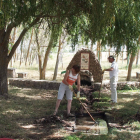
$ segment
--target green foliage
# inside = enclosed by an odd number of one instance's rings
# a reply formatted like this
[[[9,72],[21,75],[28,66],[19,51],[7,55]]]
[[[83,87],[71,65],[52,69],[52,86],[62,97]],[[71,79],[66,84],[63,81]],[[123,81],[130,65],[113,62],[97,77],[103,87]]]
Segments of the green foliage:
[[[97,135],[91,135],[81,134],[79,138],[79,136],[76,135],[78,134],[74,135],[73,135],[65,137],[64,140],[94,140],[92,139],[97,140],[107,140],[111,138],[107,135],[101,135],[95,136]]]
[[[54,38],[58,39],[58,37],[61,33],[62,29],[62,25],[66,31],[69,33],[71,42],[73,49],[78,42],[82,42],[86,44],[90,41],[94,43],[99,40],[102,40],[102,45],[110,44],[112,47],[116,47],[116,52],[120,51],[122,45],[127,45],[128,52],[131,53],[131,52],[135,54],[137,50],[138,38],[140,33],[139,29],[140,25],[139,16],[140,6],[138,2],[139,1],[127,0],[122,1],[118,0],[114,0],[116,1],[110,0],[106,1],[92,0],[88,1],[82,0],[80,2],[77,0],[73,1],[53,0],[55,1],[37,0],[32,1],[30,0],[23,1],[11,0],[6,0],[2,2],[0,14],[1,20],[0,28],[5,28],[10,22],[14,27],[24,25],[24,27],[30,28],[31,24],[37,17],[41,19],[41,22],[44,21],[48,23],[48,28],[52,30],[52,26],[55,27],[56,37],[54,33]],[[57,40],[53,42],[57,43]],[[52,45],[56,47],[56,44]]]
[[[16,25],[20,24],[22,20],[23,25],[24,24],[27,24],[27,22],[31,21],[33,16],[36,14],[37,9],[37,5],[36,0],[34,0],[34,2],[29,1],[31,0],[26,0],[26,2],[22,1],[12,0],[4,0],[3,2],[2,0],[1,14],[2,12],[1,21],[0,28],[2,28],[8,23],[12,23]]]
[[[120,0],[116,0],[114,1],[115,7],[115,12],[113,17],[113,21],[109,27],[108,26],[107,35],[104,39],[111,45],[111,46],[116,48],[116,52],[118,53],[121,51],[121,47],[125,45],[127,46],[127,49],[128,53],[136,54],[138,47],[138,40],[140,32],[139,27],[140,29],[140,21],[138,12],[136,9],[140,8],[140,6],[137,1],[130,0],[118,1]]]
[[[127,83],[126,86],[125,84],[121,90],[137,90],[137,87],[128,85]]]
[[[91,39],[93,43],[99,40],[102,40],[102,44],[112,44],[113,48],[115,45],[117,53],[120,50],[121,45],[127,45],[129,53],[133,50],[134,54],[137,46],[138,37],[140,33],[139,29],[140,25],[139,20],[139,12],[140,7],[138,1],[128,0],[121,1],[119,0],[114,0],[116,1],[110,0],[106,1],[92,0],[89,1],[81,0],[79,4],[79,0],[71,1],[65,1],[61,0],[57,1],[35,0],[34,1],[28,0],[24,1],[10,0],[2,1],[0,14],[1,20],[0,28],[3,28],[10,23],[16,26],[23,25],[29,27],[30,23],[37,17],[42,18],[48,23],[48,27],[56,26],[60,27],[64,26],[64,27],[71,36],[70,40],[73,48],[80,41],[84,42],[87,44]]]
[[[93,92],[92,94],[94,98],[98,98],[99,96],[99,92]]]
[[[80,140],[80,138],[79,138],[75,135],[70,135],[72,136],[68,136],[63,139],[65,140]]]
[[[102,94],[101,95],[100,99],[99,97],[99,92],[95,92],[92,94],[94,99],[95,99],[99,98],[99,101],[92,102],[94,103],[92,105],[94,109],[105,108],[109,106],[109,102],[108,102],[110,99],[111,98]]]
[[[126,84],[123,88],[122,90],[132,90],[132,88],[130,86]]]

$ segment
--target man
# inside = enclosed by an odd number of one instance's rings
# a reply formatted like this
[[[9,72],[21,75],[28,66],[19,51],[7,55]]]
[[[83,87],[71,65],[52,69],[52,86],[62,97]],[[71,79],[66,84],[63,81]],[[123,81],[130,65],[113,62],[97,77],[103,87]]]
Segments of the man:
[[[114,56],[109,56],[108,59],[109,62],[112,63],[110,68],[102,70],[104,71],[102,72],[107,71],[109,71],[110,78],[110,82],[111,94],[111,99],[112,103],[117,103],[117,88],[118,74],[118,65],[115,61],[115,60]]]

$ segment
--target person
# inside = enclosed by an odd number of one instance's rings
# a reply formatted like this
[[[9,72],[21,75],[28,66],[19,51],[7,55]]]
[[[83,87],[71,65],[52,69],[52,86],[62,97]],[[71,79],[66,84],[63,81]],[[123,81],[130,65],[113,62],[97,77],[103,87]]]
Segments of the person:
[[[80,96],[80,73],[79,75],[80,70],[80,66],[76,65],[73,65],[73,67],[71,69],[66,71],[64,78],[61,83],[59,87],[58,95],[57,98],[55,110],[53,115],[56,115],[58,111],[58,109],[60,105],[60,103],[63,98],[65,92],[66,92],[67,104],[67,116],[70,117],[74,116],[74,115],[70,113],[71,109],[71,105],[73,96],[73,91],[72,93],[73,88],[72,86],[76,81],[77,79],[77,87],[78,91],[77,94],[77,98],[81,97]]]
[[[118,65],[115,61],[114,55],[113,57],[112,55],[108,57],[108,61],[111,63],[112,63],[110,68],[102,70],[104,71],[102,72],[107,71],[109,71],[110,81],[111,95],[111,100],[113,104],[116,103],[117,103],[117,88],[118,74]]]

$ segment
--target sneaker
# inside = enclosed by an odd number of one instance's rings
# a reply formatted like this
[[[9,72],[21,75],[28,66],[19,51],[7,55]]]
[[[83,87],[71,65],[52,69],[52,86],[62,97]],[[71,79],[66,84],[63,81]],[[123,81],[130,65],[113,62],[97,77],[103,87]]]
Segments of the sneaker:
[[[115,102],[113,100],[109,100],[109,102]]]
[[[68,116],[66,117],[75,117],[75,115],[70,113],[66,115]]]
[[[111,102],[111,105],[115,105],[117,103],[115,102]]]

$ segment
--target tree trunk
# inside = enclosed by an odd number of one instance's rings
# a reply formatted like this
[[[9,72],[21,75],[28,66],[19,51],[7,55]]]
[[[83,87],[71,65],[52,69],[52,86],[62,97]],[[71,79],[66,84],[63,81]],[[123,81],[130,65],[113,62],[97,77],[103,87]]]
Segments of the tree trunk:
[[[99,46],[98,48],[98,43],[97,41],[97,45],[96,54],[97,59],[98,58]]]
[[[14,30],[12,40],[13,45],[15,41],[16,32],[16,28],[14,28]],[[15,50],[14,57],[14,63],[16,60],[16,52]]]
[[[32,28],[31,37],[28,47],[27,54],[25,61],[25,65],[26,67],[28,57],[29,55],[30,47],[32,40],[33,33],[33,29]]]
[[[10,67],[13,67],[13,56],[10,61]]]
[[[43,79],[42,74],[43,76],[42,71],[42,64],[41,55],[39,53],[38,56],[39,68],[40,78],[38,79]]]
[[[31,50],[29,58],[30,58],[29,61],[29,66],[32,65],[33,60],[32,55],[32,50]]]
[[[53,80],[56,80],[58,68],[59,60],[59,56],[61,48],[61,38],[59,41],[59,46],[58,50],[56,63],[53,77]]]
[[[129,60],[130,56],[127,52],[127,66],[128,68],[129,62],[130,58]]]
[[[58,66],[60,59],[60,53],[62,49],[62,44],[63,44],[65,39],[67,35],[67,32],[63,37],[63,38],[61,42],[62,35],[61,38],[59,40],[59,46],[58,50],[56,63],[55,68],[53,79],[54,80],[56,80],[57,74]],[[63,67],[63,61],[62,63],[62,69]],[[62,57],[62,56],[61,55],[61,57]]]
[[[22,38],[21,45],[21,50],[20,61],[20,65],[21,67],[22,59],[22,52],[23,44],[23,40]]]
[[[138,66],[139,58],[140,54],[140,50],[138,49],[137,59],[136,62],[136,66]],[[140,35],[138,40],[139,46],[140,44]]]
[[[131,53],[130,63],[129,64],[127,77],[126,81],[130,81],[131,77],[132,66],[135,59],[135,55],[132,55]]]
[[[124,57],[123,59],[124,56],[124,52],[123,54],[124,49],[123,51],[122,49],[122,65],[123,63]]]
[[[7,71],[8,63],[5,59],[5,58],[6,57],[1,55],[0,64],[0,95],[3,95],[7,97],[8,93],[8,89],[7,78]]]
[[[110,51],[112,47],[112,45],[110,45],[109,50],[109,57],[111,55]]]
[[[9,60],[7,54],[8,56],[8,46],[9,42],[10,34],[12,30],[12,25],[8,25],[6,29],[0,29],[0,95],[3,95],[7,97],[8,93],[8,89],[7,78],[7,71]]]
[[[0,48],[0,57],[1,55],[0,62],[0,95],[3,95],[7,97],[8,93],[8,89],[7,78],[7,73],[8,61],[7,57],[4,53],[3,54],[1,49]],[[0,47],[1,48],[1,45]]]
[[[91,45],[90,50],[93,51],[93,41],[91,39]]]
[[[118,53],[116,57],[116,62],[118,62]]]
[[[40,73],[39,79],[42,79],[42,62],[41,55],[40,46],[38,38],[38,33],[39,35],[38,30],[35,30],[36,40],[38,52],[38,56],[39,70],[39,75]]]
[[[138,67],[139,58],[140,52],[140,51],[139,49],[137,54],[136,61],[136,67]]]
[[[97,55],[99,63],[100,63],[101,55],[101,44],[99,40],[97,43]]]
[[[52,31],[49,43],[46,51],[44,59],[43,66],[42,65],[41,55],[39,42],[38,38],[38,34],[39,33],[35,32],[36,36],[36,40],[38,48],[38,52],[39,66],[40,80],[43,79],[45,80],[45,76],[47,63],[49,57],[50,51],[53,46],[54,36],[53,38],[55,31],[56,30],[52,30]]]
[[[53,48],[53,43],[54,39],[53,41],[53,36],[55,32],[54,29],[51,34],[51,35],[48,47],[47,48],[47,52],[46,50],[44,61],[41,75],[41,79],[45,79],[45,76],[47,64],[49,56],[52,46]]]

